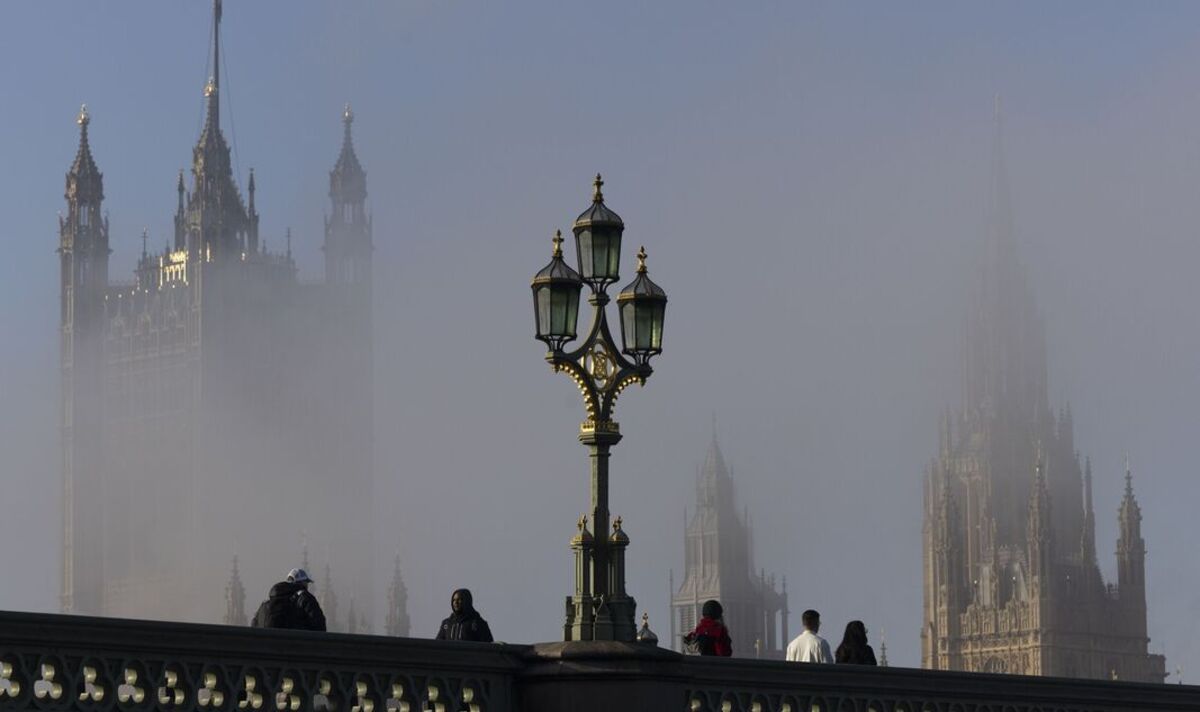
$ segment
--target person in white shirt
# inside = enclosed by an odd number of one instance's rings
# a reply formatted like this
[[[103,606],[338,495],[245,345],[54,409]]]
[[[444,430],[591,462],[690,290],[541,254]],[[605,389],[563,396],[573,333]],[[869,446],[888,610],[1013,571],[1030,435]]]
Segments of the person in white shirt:
[[[828,642],[817,634],[820,627],[820,617],[818,612],[810,609],[805,611],[802,615],[802,623],[805,629],[802,633],[790,642],[787,648],[786,655],[786,661],[812,663],[833,663],[834,659]]]

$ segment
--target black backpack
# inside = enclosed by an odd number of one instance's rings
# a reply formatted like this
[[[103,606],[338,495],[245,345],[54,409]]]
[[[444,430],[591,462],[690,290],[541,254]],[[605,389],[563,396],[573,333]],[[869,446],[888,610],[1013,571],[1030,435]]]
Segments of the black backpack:
[[[254,627],[292,629],[303,628],[302,622],[303,618],[295,594],[284,597],[270,597],[261,604],[254,618]]]

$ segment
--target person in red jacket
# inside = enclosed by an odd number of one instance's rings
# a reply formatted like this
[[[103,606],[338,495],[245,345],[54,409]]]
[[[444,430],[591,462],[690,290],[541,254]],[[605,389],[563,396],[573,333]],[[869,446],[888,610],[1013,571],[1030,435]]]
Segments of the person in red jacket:
[[[720,603],[714,599],[704,602],[702,609],[702,619],[693,631],[684,636],[684,642],[688,649],[694,651],[703,656],[718,656],[727,657],[732,655],[732,645],[728,630],[722,621],[723,609]]]

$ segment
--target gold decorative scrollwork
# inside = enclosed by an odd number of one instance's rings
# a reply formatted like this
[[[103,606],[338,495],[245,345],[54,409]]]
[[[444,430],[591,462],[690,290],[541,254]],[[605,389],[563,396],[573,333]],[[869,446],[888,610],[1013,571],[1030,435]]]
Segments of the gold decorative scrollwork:
[[[603,341],[596,341],[585,354],[581,364],[595,382],[597,389],[603,391],[608,385],[616,370],[616,363]]]

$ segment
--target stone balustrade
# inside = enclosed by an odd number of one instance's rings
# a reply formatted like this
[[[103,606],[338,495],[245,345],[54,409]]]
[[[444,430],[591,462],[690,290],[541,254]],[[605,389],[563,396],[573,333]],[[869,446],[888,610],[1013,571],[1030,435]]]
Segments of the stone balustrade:
[[[524,645],[454,643],[375,636],[314,633],[39,614],[0,612],[0,710],[35,710],[47,712],[226,712],[334,710],[341,712],[579,712],[599,711],[756,712],[1144,712],[1200,710],[1200,687],[827,665],[801,665],[770,661],[686,657],[657,648],[615,642],[577,642]]]

